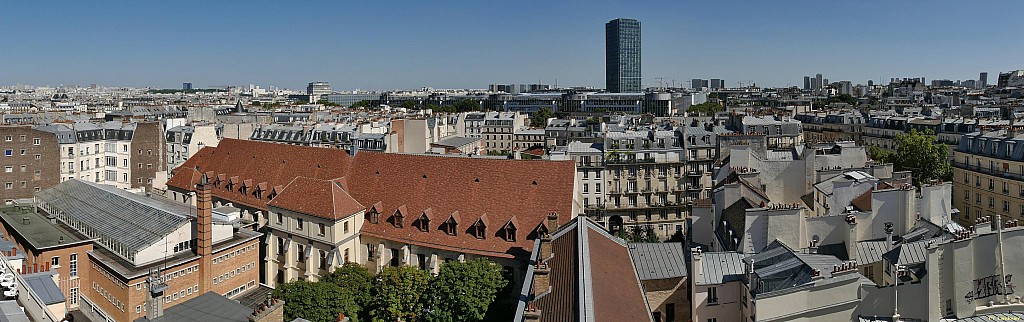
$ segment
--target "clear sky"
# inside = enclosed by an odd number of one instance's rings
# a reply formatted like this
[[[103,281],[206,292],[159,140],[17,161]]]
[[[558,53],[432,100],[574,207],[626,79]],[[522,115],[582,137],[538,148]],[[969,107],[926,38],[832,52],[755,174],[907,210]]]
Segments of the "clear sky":
[[[535,83],[604,87],[604,23],[619,16],[642,21],[644,85],[655,86],[659,77],[679,83],[692,78],[724,78],[730,87],[751,80],[762,86],[802,85],[802,76],[820,73],[832,81],[851,80],[857,83],[893,77],[976,79],[979,71],[988,71],[991,84],[999,72],[1024,68],[1024,25],[1019,18],[1024,1],[625,1],[435,1],[159,1],[15,1],[4,3],[0,17],[0,84],[144,86],[175,88],[188,81],[199,87],[252,84],[302,89],[308,81],[329,81],[335,89],[482,88],[491,83]]]

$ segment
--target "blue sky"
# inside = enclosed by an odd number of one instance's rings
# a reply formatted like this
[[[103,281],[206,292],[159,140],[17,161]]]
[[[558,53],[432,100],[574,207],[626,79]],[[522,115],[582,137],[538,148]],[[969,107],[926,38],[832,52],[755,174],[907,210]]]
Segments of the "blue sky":
[[[75,84],[88,85],[175,87],[190,81],[197,87],[253,84],[301,89],[308,81],[329,80],[335,89],[482,88],[491,83],[552,83],[557,79],[559,85],[604,86],[604,22],[621,16],[642,21],[644,84],[657,85],[656,77],[682,82],[691,78],[724,78],[730,87],[751,80],[762,86],[802,85],[802,76],[821,73],[832,81],[851,80],[858,83],[892,77],[975,79],[980,71],[988,71],[991,84],[998,72],[1024,68],[1024,31],[1017,15],[1024,11],[1024,1],[581,1],[518,1],[311,1],[293,2],[166,1],[162,2],[20,1],[5,3],[0,18],[0,85],[24,84],[45,85]]]

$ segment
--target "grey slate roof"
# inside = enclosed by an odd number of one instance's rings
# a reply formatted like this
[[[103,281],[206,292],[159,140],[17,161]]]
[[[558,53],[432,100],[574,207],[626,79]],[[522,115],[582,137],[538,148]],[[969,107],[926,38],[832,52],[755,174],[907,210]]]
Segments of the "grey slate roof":
[[[744,274],[743,259],[743,254],[732,252],[710,252],[703,253],[700,262],[703,272],[700,276],[691,276],[696,285],[704,285],[721,284],[725,282],[739,279]]]
[[[183,204],[175,204],[150,198],[110,186],[96,184],[76,179],[71,179],[36,194],[36,199],[62,211],[70,218],[88,227],[102,238],[114,240],[133,252],[157,242],[181,226],[189,223],[188,214],[192,213],[191,207]]]
[[[439,141],[433,144],[435,145],[449,147],[461,147],[472,143],[480,140],[480,138],[455,136],[456,137],[450,137]]]
[[[193,321],[216,322],[248,322],[248,316],[252,313],[252,309],[213,292],[207,292],[207,293],[171,307],[164,311],[164,315],[153,320],[149,320],[144,317],[134,320],[137,322],[143,322],[147,321],[158,322],[189,322]]]
[[[878,262],[882,260],[882,255],[888,251],[887,241],[862,241],[857,243],[857,260],[859,265],[869,264]]]
[[[55,304],[64,302],[65,298],[61,291],[53,280],[52,275],[48,272],[41,272],[43,273],[28,274],[22,275],[22,277],[31,289],[38,295],[40,301],[47,305]]]
[[[685,259],[685,255],[682,243],[631,243],[627,245],[640,280],[646,280],[663,279],[687,276]]]
[[[6,301],[0,301],[0,322],[28,322],[30,321],[20,305],[14,300],[8,300]]]
[[[927,241],[917,241],[898,245],[892,250],[883,255],[884,258],[891,263],[901,265],[910,265],[924,262],[927,257]]]
[[[969,317],[958,319],[944,319],[939,321],[948,322],[984,322],[1007,321],[1020,321],[1024,320],[1024,313],[1018,312],[1011,312],[1007,313],[996,313],[986,314]]]

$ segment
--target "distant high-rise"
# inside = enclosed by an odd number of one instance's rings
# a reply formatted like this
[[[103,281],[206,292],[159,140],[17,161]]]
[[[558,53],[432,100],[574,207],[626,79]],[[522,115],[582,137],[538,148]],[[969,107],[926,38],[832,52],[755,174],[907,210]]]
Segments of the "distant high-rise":
[[[698,78],[695,78],[691,80],[691,88],[694,89],[701,89],[703,86],[703,80]]]
[[[710,88],[715,89],[721,89],[725,87],[725,83],[724,80],[720,79],[711,79],[710,82]]]
[[[192,90],[193,88],[193,84],[189,82],[184,82],[186,83],[182,83],[182,89],[185,90]]]
[[[811,80],[810,76],[804,76],[804,80],[803,78],[804,83],[803,88],[804,90],[808,90],[812,89],[811,86]]]
[[[983,89],[987,87],[987,79],[988,73],[986,72],[981,72],[979,76],[979,79],[977,83],[976,82],[977,87]]]
[[[332,92],[331,85],[327,82],[312,82],[307,85],[306,94],[309,95],[315,96],[315,99],[319,99],[323,95],[331,94]]]
[[[641,30],[639,20],[620,18],[606,22],[606,90],[615,93],[635,93],[641,91]]]

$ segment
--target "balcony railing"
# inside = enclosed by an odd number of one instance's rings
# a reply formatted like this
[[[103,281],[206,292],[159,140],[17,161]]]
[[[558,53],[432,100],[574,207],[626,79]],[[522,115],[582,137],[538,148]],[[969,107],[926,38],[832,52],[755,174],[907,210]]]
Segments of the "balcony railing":
[[[999,177],[1017,180],[1024,180],[1024,175],[1013,173],[1009,171],[1000,170],[996,169],[986,168],[976,165],[972,165],[961,162],[956,162],[952,162],[954,167],[976,172],[997,176]]]
[[[656,158],[648,158],[628,159],[614,158],[610,158],[605,161],[606,165],[629,164],[645,164],[656,163]]]

